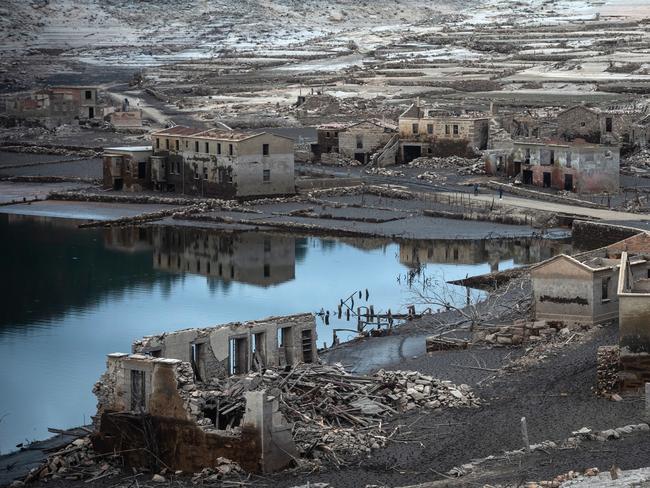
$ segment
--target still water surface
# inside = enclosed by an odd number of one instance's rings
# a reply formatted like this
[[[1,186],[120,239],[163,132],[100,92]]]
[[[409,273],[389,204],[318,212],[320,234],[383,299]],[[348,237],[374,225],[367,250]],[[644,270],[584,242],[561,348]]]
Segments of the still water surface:
[[[75,221],[4,215],[0,216],[0,390],[0,453],[12,451],[18,443],[48,437],[47,427],[66,428],[88,423],[96,407],[92,386],[104,369],[106,353],[130,351],[130,343],[141,336],[184,328],[326,309],[335,314],[339,300],[358,290],[368,290],[376,311],[398,311],[412,300],[405,282],[410,269],[424,269],[425,274],[451,280],[536,261],[566,249],[566,243],[539,241],[437,241],[393,243],[384,239],[346,239],[340,240],[255,233],[236,234],[161,227],[114,229],[78,229]],[[318,319],[318,344],[332,343],[332,328],[355,328],[355,323],[335,320],[329,325]],[[352,334],[340,331],[339,337],[344,340]]]

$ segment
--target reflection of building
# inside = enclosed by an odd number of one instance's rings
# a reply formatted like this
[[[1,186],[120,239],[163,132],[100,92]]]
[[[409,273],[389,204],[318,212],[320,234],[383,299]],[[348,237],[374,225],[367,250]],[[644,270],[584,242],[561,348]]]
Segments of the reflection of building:
[[[153,265],[155,269],[177,273],[190,273],[228,281],[233,281],[262,286],[267,286],[292,280],[295,276],[295,239],[289,236],[255,233],[228,234],[199,229],[181,229],[169,227],[153,227],[149,228],[114,228],[108,231],[105,241],[108,248],[131,251],[153,248]]]
[[[400,263],[414,268],[427,263],[468,264],[490,263],[492,271],[497,271],[500,261],[512,259],[516,264],[528,264],[538,262],[562,252],[568,252],[572,246],[562,241],[553,241],[541,239],[492,239],[488,240],[443,240],[407,241],[400,244]]]

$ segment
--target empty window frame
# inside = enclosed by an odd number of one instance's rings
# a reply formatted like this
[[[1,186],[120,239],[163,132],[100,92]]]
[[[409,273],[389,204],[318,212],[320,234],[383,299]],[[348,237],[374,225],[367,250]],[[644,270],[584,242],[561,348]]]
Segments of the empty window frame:
[[[433,130],[434,127],[433,124],[427,124],[427,133],[431,135],[434,131]]]
[[[230,156],[234,155],[234,148],[233,144],[229,144],[229,154]]]
[[[609,288],[611,280],[611,277],[607,277],[602,279],[601,286],[601,296],[602,302],[610,301],[609,300]]]
[[[453,134],[454,136],[458,136],[459,134],[459,125],[455,124],[453,126]]]
[[[413,123],[412,126],[412,133],[414,134],[418,134],[419,132],[419,125],[417,123]]]
[[[199,141],[195,141],[195,145],[194,143],[195,148],[195,152],[199,153]]]
[[[269,144],[263,144],[262,147],[262,152],[263,156],[268,156],[270,153]]]
[[[263,172],[263,182],[265,183],[269,183],[271,180],[271,173],[270,169],[264,169]]]

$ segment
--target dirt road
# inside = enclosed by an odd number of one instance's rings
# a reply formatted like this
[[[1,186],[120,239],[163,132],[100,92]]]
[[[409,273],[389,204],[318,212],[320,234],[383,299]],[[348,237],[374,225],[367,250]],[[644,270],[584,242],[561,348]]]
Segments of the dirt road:
[[[597,209],[581,207],[566,204],[520,198],[504,194],[501,199],[494,194],[485,194],[473,195],[469,198],[481,201],[490,202],[494,201],[495,205],[504,206],[511,206],[543,211],[569,214],[592,219],[611,221],[650,221],[650,216],[646,215],[602,209]]]

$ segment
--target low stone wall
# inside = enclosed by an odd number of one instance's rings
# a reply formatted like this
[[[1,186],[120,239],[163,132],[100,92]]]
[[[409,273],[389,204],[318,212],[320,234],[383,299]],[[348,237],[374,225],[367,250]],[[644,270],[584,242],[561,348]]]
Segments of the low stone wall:
[[[574,246],[580,249],[592,249],[607,246],[638,234],[643,230],[630,227],[601,223],[578,220],[574,220],[572,227],[573,240]]]
[[[504,192],[520,196],[534,198],[532,199],[551,202],[555,203],[560,202],[587,208],[602,209],[607,209],[608,207],[603,205],[579,199],[556,194],[552,194],[519,187],[494,181],[489,181],[484,185],[496,190],[502,188]]]

